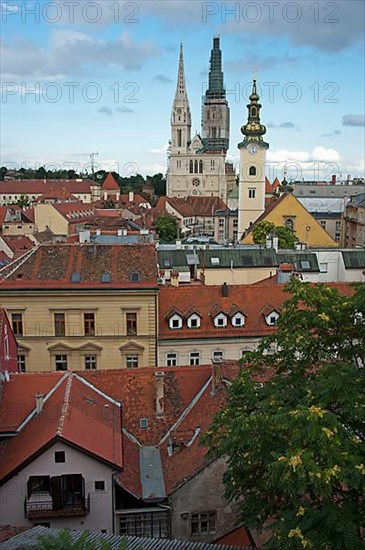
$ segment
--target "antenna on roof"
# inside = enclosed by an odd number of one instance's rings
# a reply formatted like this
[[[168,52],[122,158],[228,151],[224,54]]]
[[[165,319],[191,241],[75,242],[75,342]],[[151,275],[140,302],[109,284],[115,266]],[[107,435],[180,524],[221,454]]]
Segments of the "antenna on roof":
[[[99,154],[98,152],[94,152],[96,153],[91,153],[89,154],[91,166],[92,174],[93,178],[94,177],[95,167],[95,157],[100,155]]]

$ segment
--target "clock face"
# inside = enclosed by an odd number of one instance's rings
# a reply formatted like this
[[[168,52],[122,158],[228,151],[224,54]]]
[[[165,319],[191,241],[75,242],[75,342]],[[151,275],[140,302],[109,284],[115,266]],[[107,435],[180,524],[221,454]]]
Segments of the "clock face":
[[[250,145],[248,149],[248,150],[251,155],[255,155],[257,152],[257,147],[254,145]]]

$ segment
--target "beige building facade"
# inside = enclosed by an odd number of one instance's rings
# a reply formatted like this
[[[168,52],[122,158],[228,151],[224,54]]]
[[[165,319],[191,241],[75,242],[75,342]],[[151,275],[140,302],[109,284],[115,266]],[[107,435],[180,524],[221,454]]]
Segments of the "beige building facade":
[[[19,370],[23,372],[136,368],[156,365],[157,305],[157,285],[156,264],[154,247],[149,245],[126,246],[90,245],[47,245],[39,247],[31,253],[26,261],[14,267],[7,268],[3,274],[6,278],[0,283],[1,305],[6,309],[19,343]]]

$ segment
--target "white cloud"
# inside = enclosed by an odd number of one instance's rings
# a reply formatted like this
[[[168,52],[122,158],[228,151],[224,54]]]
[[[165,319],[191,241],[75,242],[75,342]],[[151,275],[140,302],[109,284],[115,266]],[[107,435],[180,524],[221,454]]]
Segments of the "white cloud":
[[[273,151],[268,151],[267,158],[268,162],[293,162],[302,163],[321,162],[325,163],[332,162],[340,162],[340,155],[335,149],[327,149],[321,146],[316,146],[311,152],[305,151],[291,151],[284,149]]]
[[[166,154],[168,149],[168,144],[165,144],[160,147],[161,148],[156,148],[148,149],[147,152],[153,154]]]
[[[140,69],[147,58],[157,55],[158,50],[152,42],[136,42],[130,34],[125,32],[116,39],[109,41],[97,39],[83,33],[64,30],[57,30],[52,33],[49,46],[42,47],[28,40],[22,39],[16,39],[10,44],[2,41],[0,45],[1,52],[3,80],[17,80],[27,78],[44,79],[45,75],[51,76],[68,75],[81,75],[89,73],[95,76],[96,68],[101,71],[107,67],[120,68],[127,70]]]

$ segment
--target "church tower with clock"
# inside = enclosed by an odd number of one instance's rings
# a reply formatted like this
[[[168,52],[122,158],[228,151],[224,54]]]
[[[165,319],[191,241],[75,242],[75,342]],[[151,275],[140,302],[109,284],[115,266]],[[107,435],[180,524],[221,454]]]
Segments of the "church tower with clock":
[[[229,109],[224,86],[222,66],[222,54],[220,48],[220,39],[215,36],[211,53],[208,88],[203,98],[202,115],[202,132],[198,133],[191,139],[191,118],[185,80],[182,46],[180,52],[177,87],[173,104],[171,118],[171,136],[169,154],[169,164],[167,174],[167,196],[171,197],[204,196],[216,196],[226,201],[227,195],[226,155],[229,147]]]
[[[265,210],[265,182],[266,152],[270,145],[264,141],[263,137],[266,132],[266,127],[260,123],[260,111],[262,106],[259,103],[259,96],[257,92],[256,80],[254,78],[252,92],[249,98],[251,102],[247,105],[248,111],[248,122],[240,128],[244,138],[238,145],[240,156],[239,193],[238,224],[238,234],[240,238],[245,231],[250,227]]]

